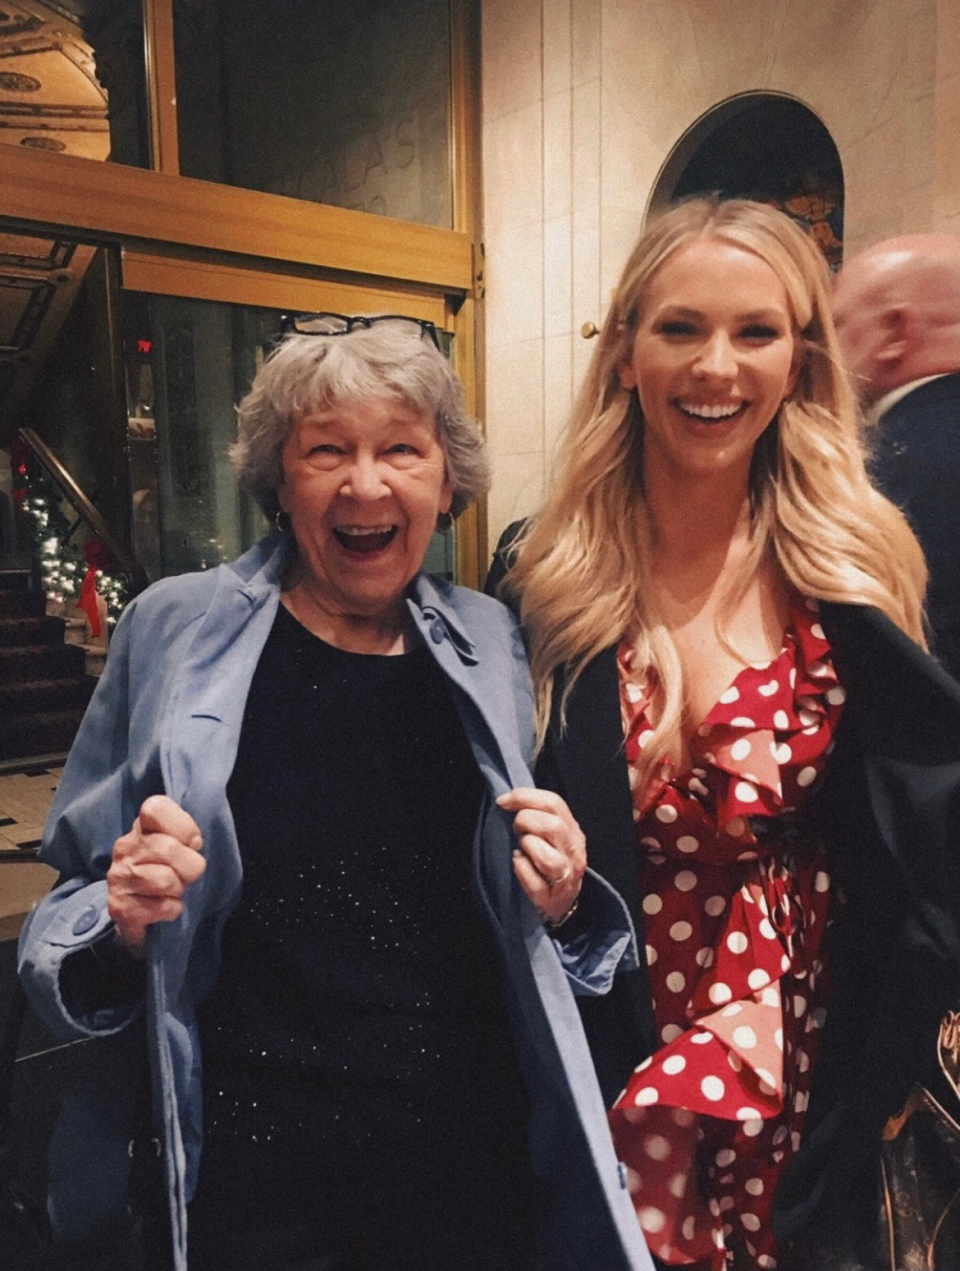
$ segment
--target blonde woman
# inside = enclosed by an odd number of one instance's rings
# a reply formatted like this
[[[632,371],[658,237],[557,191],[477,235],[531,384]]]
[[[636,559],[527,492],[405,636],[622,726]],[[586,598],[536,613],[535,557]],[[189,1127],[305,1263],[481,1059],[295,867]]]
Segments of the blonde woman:
[[[923,650],[924,558],[903,516],[868,481],[856,411],[830,320],[827,270],[814,245],[789,219],[763,204],[696,200],[671,210],[642,237],[624,270],[567,435],[555,485],[538,519],[504,535],[491,578],[518,607],[527,633],[540,723],[539,783],[562,792],[586,835],[590,862],[629,902],[647,965],[616,975],[611,995],[582,1005],[582,1013],[641,1226],[658,1261],[697,1269],[870,1266],[864,1251],[876,1235],[877,1143],[915,1080],[934,1083],[936,1025],[960,983],[960,851],[960,692]]]

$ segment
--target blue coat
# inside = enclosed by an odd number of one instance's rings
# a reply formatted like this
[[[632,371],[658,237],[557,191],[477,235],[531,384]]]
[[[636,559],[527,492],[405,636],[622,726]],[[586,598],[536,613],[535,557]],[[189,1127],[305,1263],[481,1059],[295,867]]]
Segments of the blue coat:
[[[20,940],[20,974],[34,1008],[61,1036],[86,1037],[118,1033],[143,1012],[142,1004],[96,1011],[63,999],[59,975],[64,959],[109,934],[106,875],[115,839],[128,831],[144,798],[162,791],[190,812],[202,830],[208,869],[187,892],[181,918],[149,929],[146,1007],[155,1119],[163,1143],[177,1271],[186,1268],[186,1205],[195,1184],[202,1141],[201,1063],[194,1012],[219,975],[222,928],[240,894],[241,860],[225,790],[237,749],[249,684],[276,614],[287,547],[275,534],[232,563],[210,572],[163,580],[130,604],[116,630],[108,664],[70,755],[48,821],[41,857],[62,873],[58,885],[31,914]],[[532,694],[522,642],[508,610],[488,598],[419,574],[406,598],[413,623],[452,685],[457,710],[487,787],[472,854],[475,887],[498,949],[515,1043],[529,1098],[531,1160],[551,1199],[539,1235],[543,1271],[650,1271],[650,1260],[607,1131],[605,1114],[574,997],[606,992],[618,965],[636,965],[636,948],[630,920],[620,898],[596,876],[587,875],[582,898],[596,935],[568,949],[549,936],[512,874],[512,819],[493,802],[500,793],[531,782]],[[118,1198],[125,1178],[126,1142],[99,1117],[77,1118],[87,1159],[82,1186],[74,1178],[49,1200],[55,1229],[68,1236],[83,1235]]]

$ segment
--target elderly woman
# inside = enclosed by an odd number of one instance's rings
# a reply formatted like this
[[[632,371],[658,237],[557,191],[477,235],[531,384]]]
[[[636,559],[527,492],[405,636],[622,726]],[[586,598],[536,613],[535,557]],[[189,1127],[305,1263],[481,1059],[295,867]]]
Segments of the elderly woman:
[[[420,573],[431,534],[486,487],[487,468],[479,433],[464,414],[459,385],[423,323],[388,317],[314,320],[278,346],[241,406],[233,458],[241,483],[277,523],[277,531],[230,566],[158,583],[130,605],[117,629],[109,663],[72,752],[48,822],[43,858],[61,870],[61,883],[32,916],[22,939],[21,976],[38,1011],[68,1036],[98,1036],[125,1028],[146,1005],[156,1124],[162,1135],[176,1268],[185,1268],[188,1200],[191,1270],[375,1271],[430,1268],[464,1271],[590,1271],[649,1266],[610,1143],[572,992],[604,992],[617,962],[632,959],[630,924],[616,895],[584,871],[583,836],[558,796],[531,789],[532,697],[522,646],[510,614],[498,603]],[[61,1228],[89,1231],[115,1208],[123,1134],[95,1118],[85,1121],[85,1176],[50,1201]]]
[[[923,559],[904,517],[867,479],[856,411],[831,323],[826,267],[815,246],[786,216],[756,202],[695,200],[666,212],[638,241],[617,288],[568,432],[557,482],[539,518],[521,534],[508,582],[527,628],[542,744],[536,772],[541,783],[562,793],[586,834],[590,862],[630,904],[646,965],[620,968],[611,993],[582,1006],[617,1145],[649,1248],[662,1264],[705,1271],[851,1268],[895,1266],[960,1266],[960,1239],[948,1216],[957,1168],[942,1149],[903,1195],[904,1230],[881,1230],[880,1152],[910,1155],[909,1102],[914,1082],[943,1100],[926,1146],[957,1134],[943,1109],[958,1105],[938,1069],[937,1026],[960,995],[960,692],[922,648]]]

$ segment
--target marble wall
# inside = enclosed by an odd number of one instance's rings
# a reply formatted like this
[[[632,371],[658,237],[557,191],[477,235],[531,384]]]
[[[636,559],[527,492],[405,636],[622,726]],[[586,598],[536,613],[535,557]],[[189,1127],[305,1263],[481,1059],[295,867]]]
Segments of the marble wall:
[[[710,109],[738,94],[760,91],[789,94],[813,110],[831,132],[841,155],[846,183],[846,241],[849,250],[905,230],[960,230],[960,156],[958,146],[960,11],[955,0],[607,0],[482,0],[483,182],[487,277],[486,320],[486,422],[495,458],[495,480],[489,503],[491,546],[507,521],[535,510],[541,499],[551,454],[592,348],[579,334],[584,322],[599,322],[614,282],[642,224],[658,175],[684,134]]]

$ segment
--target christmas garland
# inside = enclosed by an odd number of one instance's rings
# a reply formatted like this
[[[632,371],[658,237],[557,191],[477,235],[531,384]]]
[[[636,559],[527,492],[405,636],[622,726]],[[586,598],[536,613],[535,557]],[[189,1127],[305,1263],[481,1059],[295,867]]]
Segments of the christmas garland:
[[[17,510],[28,524],[40,570],[42,588],[49,601],[79,605],[86,611],[94,637],[100,634],[100,619],[96,603],[95,592],[103,597],[107,606],[107,621],[110,628],[116,623],[128,599],[129,583],[106,546],[96,537],[88,537],[82,549],[69,540],[73,527],[63,508],[64,500],[55,482],[24,443],[15,442],[11,448],[11,465],[13,476],[13,498]]]

